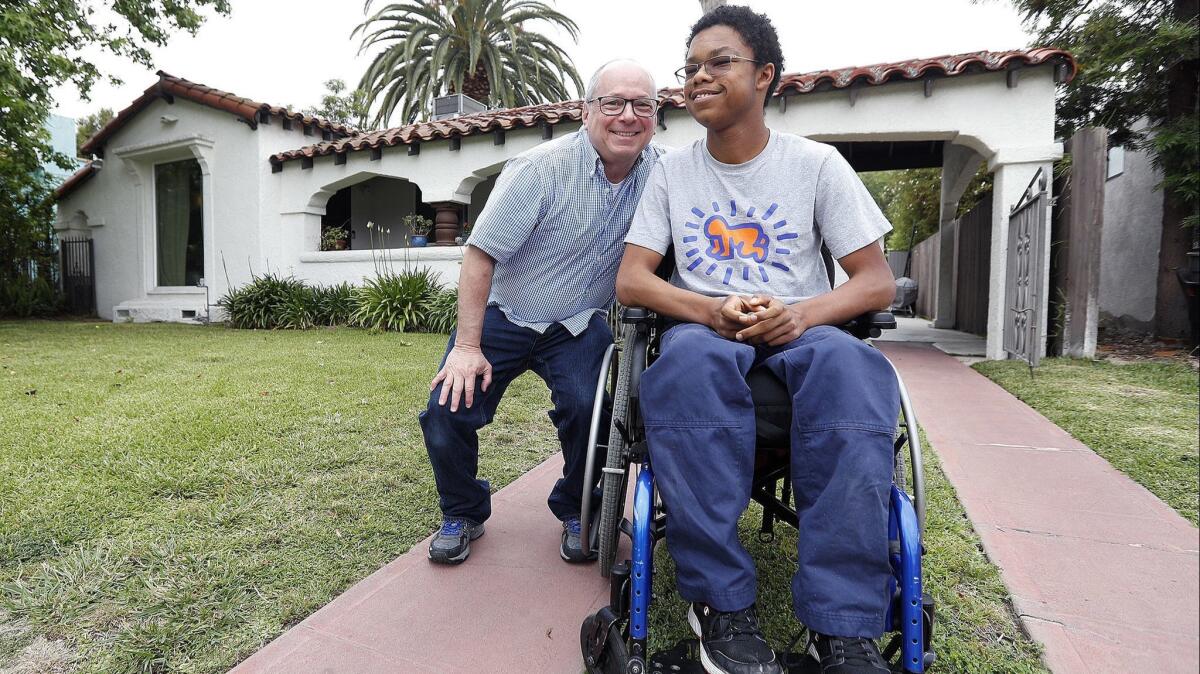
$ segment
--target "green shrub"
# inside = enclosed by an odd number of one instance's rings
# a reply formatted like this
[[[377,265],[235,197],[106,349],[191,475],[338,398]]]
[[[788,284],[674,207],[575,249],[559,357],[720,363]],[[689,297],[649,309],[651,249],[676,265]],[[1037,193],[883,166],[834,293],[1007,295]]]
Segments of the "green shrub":
[[[399,273],[384,272],[366,280],[365,285],[354,289],[353,294],[356,307],[351,319],[352,324],[374,330],[403,331],[420,331],[425,328],[431,300],[440,290],[436,275],[432,270],[423,267]]]
[[[16,277],[0,280],[0,317],[28,318],[35,316],[46,316],[56,314],[62,310],[63,300],[57,288],[47,278],[40,276],[33,280],[23,274]]]
[[[430,332],[447,334],[455,328],[457,322],[458,298],[457,288],[443,289],[433,296],[428,305],[428,313],[425,325],[426,329]]]
[[[349,283],[344,282],[331,286],[310,288],[314,301],[314,312],[313,321],[316,325],[329,326],[349,325],[355,306],[353,293],[354,289]]]
[[[314,324],[315,300],[311,289],[302,282],[291,277],[283,278],[269,273],[262,276],[255,276],[250,283],[240,288],[231,290],[218,302],[226,311],[228,324],[235,328],[258,329],[290,328],[301,329],[310,327]]]

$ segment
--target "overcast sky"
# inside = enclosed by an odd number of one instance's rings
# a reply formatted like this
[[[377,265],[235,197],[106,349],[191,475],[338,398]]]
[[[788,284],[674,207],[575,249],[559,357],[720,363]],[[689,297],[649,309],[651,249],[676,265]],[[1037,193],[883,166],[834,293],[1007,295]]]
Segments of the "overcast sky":
[[[211,17],[194,38],[182,33],[167,46],[154,52],[155,68],[145,69],[109,57],[95,59],[102,72],[118,75],[125,83],[115,87],[101,81],[92,91],[91,101],[83,101],[72,87],[55,90],[56,112],[76,119],[106,106],[119,112],[155,81],[155,69],[266,103],[303,108],[319,102],[325,79],[340,78],[353,86],[370,61],[370,55],[356,55],[358,43],[349,36],[363,17],[361,0],[232,0],[232,14]],[[1026,47],[1029,39],[1011,5],[1003,0],[974,4],[967,0],[843,0],[823,2],[808,0],[738,2],[770,15],[780,34],[787,72],[803,72],[983,50],[1003,50]],[[542,25],[570,55],[585,82],[596,67],[617,56],[631,56],[643,62],[657,78],[659,87],[675,84],[672,72],[683,63],[688,28],[700,15],[699,0],[550,0],[581,27],[578,44]]]

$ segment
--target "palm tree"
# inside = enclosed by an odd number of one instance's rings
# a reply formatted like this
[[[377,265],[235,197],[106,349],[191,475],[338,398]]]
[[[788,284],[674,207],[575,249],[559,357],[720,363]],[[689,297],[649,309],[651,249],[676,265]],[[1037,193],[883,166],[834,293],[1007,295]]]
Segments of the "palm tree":
[[[374,121],[378,126],[399,110],[402,123],[410,123],[426,115],[435,97],[457,91],[490,105],[513,107],[572,98],[565,81],[569,78],[577,95],[584,87],[569,55],[544,35],[524,28],[528,22],[542,20],[561,27],[577,42],[579,28],[572,20],[539,0],[402,0],[383,7],[357,27],[351,37],[363,33],[359,54],[377,45],[385,45],[364,74],[358,87],[367,92],[369,108],[377,106]]]

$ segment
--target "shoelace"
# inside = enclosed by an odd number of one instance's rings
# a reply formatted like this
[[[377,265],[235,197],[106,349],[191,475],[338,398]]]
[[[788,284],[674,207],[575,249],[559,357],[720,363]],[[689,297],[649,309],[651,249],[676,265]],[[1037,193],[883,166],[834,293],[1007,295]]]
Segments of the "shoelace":
[[[886,668],[886,664],[882,662],[881,657],[867,638],[844,638],[828,637],[831,654],[840,654],[844,661],[848,664],[882,667]]]
[[[448,519],[443,522],[443,525],[441,531],[441,535],[451,537],[460,535],[465,525],[465,521],[460,519]]]
[[[581,534],[581,521],[576,518],[570,518],[564,522],[565,525],[570,534],[577,536]]]
[[[744,634],[755,635],[761,634],[756,615],[752,609],[726,613],[719,613],[716,617],[716,633],[731,637]]]

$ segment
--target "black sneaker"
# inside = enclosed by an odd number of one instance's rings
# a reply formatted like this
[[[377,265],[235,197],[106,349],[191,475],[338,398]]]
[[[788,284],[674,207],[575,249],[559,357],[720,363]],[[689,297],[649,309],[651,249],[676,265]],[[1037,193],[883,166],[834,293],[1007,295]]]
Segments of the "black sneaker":
[[[693,631],[700,639],[700,656],[702,665],[708,674],[783,674],[782,665],[764,638],[759,626],[754,605],[740,611],[719,612],[702,603],[693,603],[689,606],[688,621]]]
[[[581,542],[581,522],[579,517],[568,517],[562,524],[562,538],[560,548],[560,555],[564,561],[571,563],[582,563],[597,559],[597,555],[594,545],[589,554],[584,554]],[[594,527],[597,519],[592,518]]]
[[[429,547],[428,558],[435,563],[454,565],[462,563],[468,556],[470,551],[470,541],[477,539],[484,534],[484,526],[463,518],[450,517],[445,518],[441,529],[431,542]]]
[[[851,638],[829,636],[812,632],[807,649],[808,654],[820,663],[820,674],[888,674],[892,671],[882,657],[873,640],[859,637]]]

